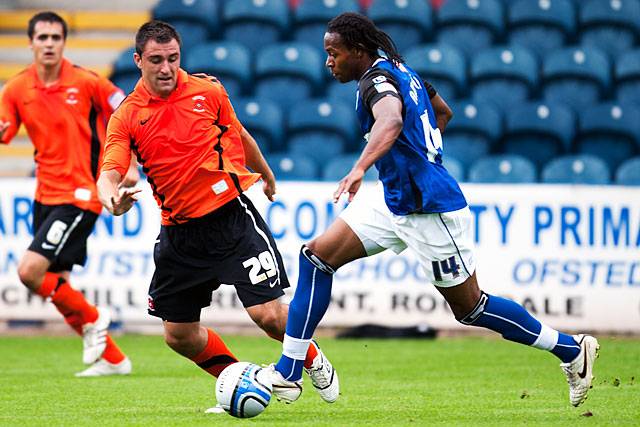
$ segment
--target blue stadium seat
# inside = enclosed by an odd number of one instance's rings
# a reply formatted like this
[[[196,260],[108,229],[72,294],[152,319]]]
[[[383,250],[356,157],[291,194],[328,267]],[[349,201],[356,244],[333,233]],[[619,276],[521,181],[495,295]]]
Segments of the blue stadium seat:
[[[520,45],[531,49],[540,59],[547,53],[563,46],[573,37],[576,29],[576,13],[573,2],[569,0],[520,0],[512,3],[508,10],[509,41],[515,45]]]
[[[308,44],[296,42],[271,45],[264,48],[257,53],[255,65],[255,96],[260,97],[267,97],[277,102],[282,106],[287,106],[299,100],[309,98],[317,93],[323,81],[323,64],[319,52]]]
[[[624,106],[611,103],[606,103],[593,106],[579,111],[579,121],[578,134],[576,138],[576,152],[595,155],[604,160],[611,170],[615,170],[623,161],[640,153],[640,107]]]
[[[345,102],[353,108],[355,108],[356,97],[357,87],[357,83],[353,81],[346,83],[341,83],[334,80],[328,84],[326,96],[331,99],[336,99]]]
[[[492,147],[502,134],[502,118],[500,113],[492,104],[468,101],[449,103],[454,116],[447,126],[443,135],[443,146],[444,158],[451,156],[457,159],[467,168],[475,160],[489,153]]]
[[[532,183],[536,182],[536,169],[533,163],[522,156],[507,154],[483,157],[474,162],[469,169],[468,181],[475,183]]]
[[[510,47],[496,47],[481,51],[472,57],[470,71],[470,79],[473,86],[473,99],[479,101],[490,101],[503,109],[512,105],[521,103],[527,100],[536,88],[538,81],[538,64],[534,55],[527,48],[516,46]]]
[[[306,143],[312,146],[326,144],[329,151],[328,155],[333,151],[333,147],[340,147],[344,150],[353,151],[357,149],[359,140],[357,136],[358,130],[354,109],[348,105],[339,101],[328,99],[313,99],[301,101],[292,105],[289,111],[286,129],[288,137],[290,150],[294,151],[293,146],[305,147]],[[319,153],[308,154],[320,161],[327,161],[322,152],[327,149],[321,148]]]
[[[306,181],[311,180],[315,180],[319,178],[318,170],[318,166],[313,159],[305,155],[290,153],[282,153],[278,154],[272,154],[267,157],[267,161],[272,169],[277,180],[301,180]]]
[[[322,171],[322,181],[338,181],[345,177],[352,168],[359,157],[359,154],[344,154],[331,159],[326,164]],[[378,181],[378,173],[376,168],[373,166],[367,170],[364,177],[364,181]]]
[[[367,11],[368,16],[373,20],[378,27],[384,31],[392,38],[396,45],[399,52],[403,53],[409,48],[419,44],[430,36],[433,27],[432,18],[432,11],[429,2],[422,0],[404,0],[400,1],[380,0],[373,0]]]
[[[118,87],[123,90],[124,94],[128,94],[132,92],[140,78],[139,72],[138,75],[132,74],[123,74],[111,77],[111,81]]]
[[[580,154],[576,155],[568,155],[557,158],[553,160],[543,167],[541,178],[541,182],[548,183],[577,184],[597,184],[604,185],[610,183],[610,172],[606,163],[601,159],[593,155]]]
[[[500,38],[504,30],[504,11],[502,3],[498,0],[458,0],[456,1],[447,1],[441,6],[437,15],[438,25],[436,36],[439,42],[454,44],[461,49],[469,56],[481,49],[489,47]]]
[[[305,155],[313,159],[314,162],[318,164],[324,164],[330,159],[343,154],[346,153],[344,145],[339,139],[334,139],[324,140],[320,138],[315,138],[307,139],[294,137],[289,139],[288,144],[290,154]]]
[[[255,53],[259,51],[267,45],[279,41],[289,29],[289,8],[286,0],[234,0],[225,2],[222,15],[223,19],[224,39],[234,41],[243,44]]]
[[[620,165],[616,172],[615,183],[621,185],[640,186],[640,157],[635,157],[625,161],[625,162]]]
[[[250,72],[251,68],[250,53],[244,46],[238,43],[222,41],[224,42],[219,42],[200,44],[191,49],[186,56],[185,61],[185,68],[191,73],[206,73],[217,77],[224,85],[232,100],[243,93],[251,81],[251,76]]]
[[[624,52],[615,63],[615,81],[617,100],[621,103],[633,103],[640,106],[640,48]]]
[[[114,62],[110,78],[112,82],[126,93],[130,93],[133,89],[140,78],[141,74],[134,61],[133,56],[136,48],[132,47],[120,53]]]
[[[609,62],[606,55],[596,48],[589,48],[572,47],[561,49],[553,52],[544,59],[542,72],[543,86],[543,96],[546,101],[551,102],[565,103],[575,109],[580,109],[598,102],[610,86],[611,79]]]
[[[305,42],[310,44],[319,49],[323,50],[323,40],[327,27],[328,22],[336,16],[342,13],[351,11],[358,12],[360,8],[356,0],[304,0],[293,10],[294,32],[294,40]]]
[[[284,116],[279,106],[273,102],[267,99],[252,99],[240,99],[237,101],[232,100],[237,117],[243,125],[252,135],[256,140],[263,151],[284,151],[285,147],[284,134]]]
[[[532,161],[540,168],[555,157],[569,152],[576,130],[577,125],[575,116],[572,110],[563,104],[549,104],[542,102],[533,102],[514,106],[505,111],[505,129],[502,146],[505,153],[518,154]]]
[[[203,26],[185,21],[174,21],[172,24],[180,35],[182,44],[181,47],[181,53],[183,56],[189,52],[193,47],[199,44],[205,43],[209,38],[207,33],[207,29]]]
[[[120,53],[116,59],[113,65],[112,74],[114,76],[119,74],[123,74],[136,73],[140,76],[140,71],[134,61],[135,47],[130,47]]]
[[[445,44],[420,45],[409,50],[404,56],[406,63],[421,76],[434,86],[439,94],[446,100],[456,99],[463,94],[466,88],[467,61],[463,53],[455,47]]]
[[[183,50],[187,51],[197,44],[204,42],[209,38],[215,36],[218,30],[219,25],[218,18],[218,4],[216,0],[161,0],[153,9],[152,13],[154,18],[171,23],[178,31],[181,37]]]
[[[583,45],[596,47],[610,54],[614,57],[631,48],[640,37],[640,0],[588,0],[581,3],[579,10],[579,18],[581,41]]]
[[[443,158],[443,165],[447,170],[452,177],[458,182],[464,182],[466,178],[465,173],[465,168],[462,162],[453,156],[445,155]]]

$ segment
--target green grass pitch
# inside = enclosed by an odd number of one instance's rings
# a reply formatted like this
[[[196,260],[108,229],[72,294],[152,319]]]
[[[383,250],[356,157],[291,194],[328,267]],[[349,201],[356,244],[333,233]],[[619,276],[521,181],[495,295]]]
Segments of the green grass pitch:
[[[542,351],[491,338],[466,337],[429,340],[350,340],[320,339],[320,345],[339,371],[341,383],[341,398],[332,405],[322,402],[307,379],[301,399],[290,406],[273,400],[263,414],[250,420],[237,420],[225,414],[209,415],[202,412],[214,403],[214,379],[166,347],[161,337],[129,335],[117,338],[134,363],[134,374],[128,377],[85,379],[74,378],[73,373],[82,369],[80,339],[72,337],[0,337],[0,426],[195,426],[252,425],[339,426],[508,425],[573,426],[640,425],[640,339],[601,339],[601,353],[595,368],[596,379],[587,402],[577,409],[568,404],[568,389],[555,357]],[[276,361],[281,345],[267,338],[227,336],[226,341],[240,359],[260,363]]]

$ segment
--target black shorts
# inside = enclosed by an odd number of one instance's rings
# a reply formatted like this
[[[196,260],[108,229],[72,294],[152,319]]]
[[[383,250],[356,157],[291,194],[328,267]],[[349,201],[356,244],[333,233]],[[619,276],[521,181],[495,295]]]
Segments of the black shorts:
[[[33,208],[33,222],[34,238],[28,249],[45,256],[51,263],[48,271],[53,272],[71,271],[74,264],[79,265],[85,265],[87,254],[87,239],[91,233],[97,220],[98,215],[90,211],[84,210],[72,205],[44,205],[36,201]]]
[[[149,314],[173,322],[199,322],[201,309],[210,305],[213,291],[223,284],[234,285],[238,296],[245,308],[277,299],[284,294],[283,289],[289,286],[282,259],[269,229],[249,199],[243,194],[211,213],[180,225],[162,226],[154,251],[154,260],[156,267],[149,289]]]

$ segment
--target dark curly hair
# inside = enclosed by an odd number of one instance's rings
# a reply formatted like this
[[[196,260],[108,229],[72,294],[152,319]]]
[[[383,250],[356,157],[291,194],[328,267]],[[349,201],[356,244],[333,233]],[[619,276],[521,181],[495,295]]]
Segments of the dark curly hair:
[[[351,12],[346,12],[334,18],[328,23],[327,32],[340,34],[343,42],[347,48],[352,49],[356,48],[364,51],[374,58],[380,56],[378,52],[380,50],[384,52],[388,59],[395,63],[403,62],[403,59],[398,52],[395,44],[388,34],[376,27],[372,20],[362,14]]]

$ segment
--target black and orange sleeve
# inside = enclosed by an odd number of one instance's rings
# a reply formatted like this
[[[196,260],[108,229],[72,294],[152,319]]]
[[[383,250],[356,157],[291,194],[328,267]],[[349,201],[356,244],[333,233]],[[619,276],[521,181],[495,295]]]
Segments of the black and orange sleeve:
[[[227,92],[223,85],[218,82],[214,84],[214,99],[217,99],[220,104],[219,122],[224,123],[229,123],[232,128],[234,128],[240,135],[244,128],[236,115]]]

